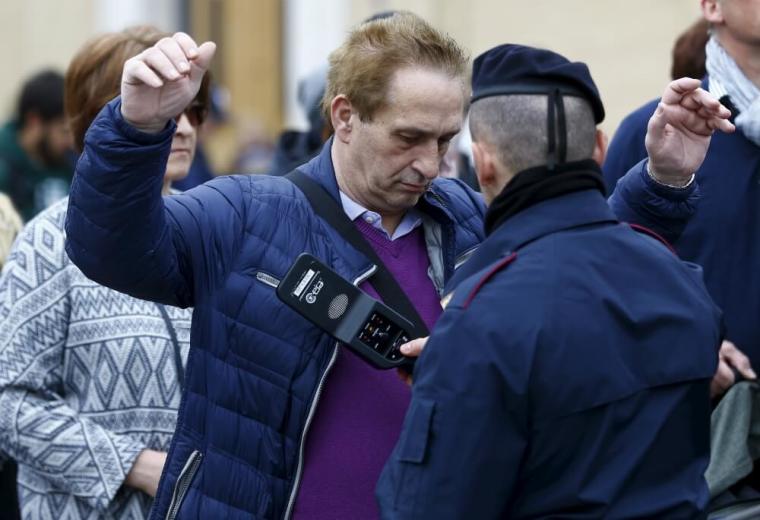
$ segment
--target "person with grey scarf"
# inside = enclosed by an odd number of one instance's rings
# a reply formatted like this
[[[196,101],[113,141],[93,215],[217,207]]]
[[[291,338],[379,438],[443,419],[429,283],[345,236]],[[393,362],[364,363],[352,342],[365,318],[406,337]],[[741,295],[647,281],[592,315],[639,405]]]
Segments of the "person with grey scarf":
[[[736,111],[735,123],[745,136],[756,145],[760,146],[760,54],[760,34],[756,32],[757,47],[749,48],[740,37],[732,37],[731,31],[721,30],[714,27],[710,38],[706,46],[706,68],[710,78],[709,91],[719,99],[728,98]],[[728,0],[727,5],[747,3],[737,0]],[[760,15],[757,16],[757,29],[760,29]],[[752,20],[750,9],[748,19]],[[760,2],[754,3],[760,7]]]
[[[700,0],[702,13],[709,26],[709,39],[705,49],[707,75],[701,85],[731,110],[737,132],[714,139],[703,164],[694,174],[681,179],[658,180],[643,163],[640,175],[623,177],[628,170],[646,157],[644,138],[649,118],[658,106],[659,100],[650,102],[624,119],[611,142],[603,169],[608,192],[624,193],[635,220],[655,228],[670,240],[682,258],[700,264],[704,269],[707,285],[714,299],[724,311],[726,331],[718,369],[712,385],[713,396],[720,396],[739,379],[757,379],[752,366],[760,366],[760,298],[760,242],[755,239],[760,221],[760,39],[760,0]]]

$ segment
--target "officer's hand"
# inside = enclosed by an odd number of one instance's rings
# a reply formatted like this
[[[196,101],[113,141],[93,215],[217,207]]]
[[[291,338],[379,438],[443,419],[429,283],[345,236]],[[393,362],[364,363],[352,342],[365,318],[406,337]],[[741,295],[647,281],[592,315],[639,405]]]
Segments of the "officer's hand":
[[[126,121],[140,130],[155,133],[163,129],[168,121],[183,112],[197,94],[204,74],[208,69],[216,49],[215,43],[206,42],[198,47],[190,36],[181,32],[160,40],[157,44],[125,62],[121,84],[121,112]]]
[[[419,357],[426,344],[428,337],[414,339],[404,344],[400,348],[401,352],[404,356],[411,357]],[[410,386],[412,383],[412,376],[408,372],[398,369],[398,376]]]
[[[649,120],[645,142],[649,158],[650,170],[656,179],[663,183],[676,186],[684,186],[702,163],[706,154],[712,134],[716,130],[732,133],[735,128],[729,120],[731,112],[709,93],[701,88],[699,79],[682,78],[672,82],[668,85],[654,114]]]
[[[757,377],[747,356],[740,351],[731,341],[723,341],[719,353],[719,362],[717,371],[711,383],[710,391],[713,398],[721,395],[727,391],[736,381],[734,370],[736,370],[743,378],[754,381]]]

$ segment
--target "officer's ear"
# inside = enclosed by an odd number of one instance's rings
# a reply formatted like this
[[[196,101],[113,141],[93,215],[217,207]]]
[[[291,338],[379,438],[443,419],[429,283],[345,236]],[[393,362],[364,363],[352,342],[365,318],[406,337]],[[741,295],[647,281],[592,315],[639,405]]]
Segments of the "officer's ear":
[[[346,96],[341,94],[337,96],[332,100],[330,113],[331,117],[331,121],[336,138],[345,143],[350,142],[352,126],[356,118],[356,115],[351,103]]]
[[[608,138],[605,132],[597,128],[595,138],[595,144],[594,149],[592,155],[592,159],[601,167],[605,161],[607,150]]]
[[[476,173],[481,190],[488,201],[492,199],[489,195],[495,191],[497,180],[497,168],[496,159],[490,147],[487,143],[473,140],[472,144],[473,160]]]

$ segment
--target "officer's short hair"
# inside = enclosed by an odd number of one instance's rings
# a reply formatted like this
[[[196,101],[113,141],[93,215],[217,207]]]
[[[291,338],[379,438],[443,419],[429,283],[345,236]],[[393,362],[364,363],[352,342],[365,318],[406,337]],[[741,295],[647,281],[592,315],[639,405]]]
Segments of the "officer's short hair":
[[[386,104],[388,86],[395,71],[403,67],[422,67],[441,72],[462,80],[463,92],[467,92],[466,78],[468,65],[468,56],[451,37],[437,30],[415,14],[398,11],[390,16],[363,23],[352,31],[343,45],[334,51],[329,58],[329,69],[325,94],[322,100],[322,110],[326,121],[331,121],[331,102],[337,95],[345,95],[359,114],[362,121],[370,121],[375,113]]]
[[[526,169],[546,164],[548,155],[548,127],[547,122],[548,112],[547,95],[510,95],[488,97],[475,101],[471,106],[469,123],[473,141],[485,141],[497,149],[497,157],[510,172],[516,173]],[[567,128],[567,162],[591,158],[595,144],[596,128],[593,111],[589,103],[583,98],[572,96],[563,96]]]
[[[15,116],[18,126],[23,127],[29,114],[36,114],[42,121],[47,122],[63,117],[64,79],[61,73],[52,69],[46,69],[35,74],[24,82],[17,103]]]

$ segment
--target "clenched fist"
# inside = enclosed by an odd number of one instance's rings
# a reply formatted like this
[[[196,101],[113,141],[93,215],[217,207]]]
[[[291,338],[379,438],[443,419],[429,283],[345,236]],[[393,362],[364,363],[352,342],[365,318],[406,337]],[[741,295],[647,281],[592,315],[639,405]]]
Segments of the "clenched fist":
[[[195,97],[200,87],[201,81],[210,64],[217,46],[212,42],[206,42],[198,46],[190,36],[181,32],[161,40],[155,45],[125,62],[121,83],[121,112],[125,120],[138,129],[145,132],[156,133],[162,130],[169,120],[182,113]]]

